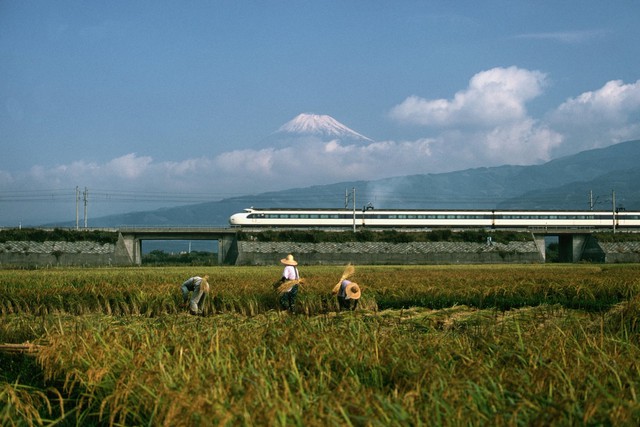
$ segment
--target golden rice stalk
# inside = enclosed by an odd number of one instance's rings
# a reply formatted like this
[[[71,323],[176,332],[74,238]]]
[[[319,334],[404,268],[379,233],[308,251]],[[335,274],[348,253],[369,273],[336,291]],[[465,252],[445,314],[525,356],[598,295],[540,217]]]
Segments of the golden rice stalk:
[[[28,343],[18,344],[11,343],[7,344],[0,344],[0,352],[6,353],[23,354],[28,354],[32,355],[40,351],[42,346],[30,343],[26,342]]]
[[[337,294],[339,291],[340,286],[343,280],[344,280],[355,274],[355,267],[350,263],[348,263],[345,268],[341,277],[337,284],[336,284],[332,290],[332,294]]]
[[[278,293],[282,293],[284,292],[297,283],[297,284],[301,285],[305,285],[306,283],[305,278],[300,278],[302,279],[292,280],[288,280],[284,282],[276,289]]]
[[[355,273],[355,268],[350,262],[345,268],[342,275],[340,279],[340,283],[341,282],[351,276]]]

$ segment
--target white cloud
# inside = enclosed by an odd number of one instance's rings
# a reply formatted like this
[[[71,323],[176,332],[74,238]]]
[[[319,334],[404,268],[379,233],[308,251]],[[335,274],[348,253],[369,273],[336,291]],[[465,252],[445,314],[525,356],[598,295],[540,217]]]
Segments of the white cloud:
[[[472,77],[467,88],[457,93],[451,100],[441,99],[430,100],[411,95],[402,103],[392,108],[390,117],[400,122],[439,127],[468,126],[479,126],[490,127],[522,119],[526,116],[525,103],[539,95],[546,83],[546,75],[538,71],[531,71],[515,67],[497,68],[481,72]]]
[[[467,89],[458,92],[451,100],[440,99],[429,100],[412,96],[391,110],[390,116],[401,122],[439,128],[439,133],[429,145],[432,172],[443,172],[449,166],[451,170],[482,166],[494,166],[504,164],[533,164],[550,159],[552,150],[562,143],[563,137],[545,124],[530,117],[527,112],[526,103],[542,94],[547,78],[546,74],[514,67],[504,68],[495,68],[477,73],[470,80]]]
[[[144,174],[146,170],[152,162],[152,158],[147,156],[142,157],[138,157],[133,153],[131,153],[109,161],[105,166],[105,171],[112,175],[121,176],[130,179],[136,178]]]
[[[611,80],[599,89],[582,93],[576,97],[568,99],[548,115],[547,120],[552,128],[565,135],[566,141],[562,148],[562,153],[571,153],[593,148],[607,146],[615,143],[640,137],[640,79],[634,83],[626,84],[619,80]]]
[[[276,151],[272,148],[259,150],[237,150],[220,154],[214,159],[215,166],[225,173],[235,175],[239,172],[250,173],[258,175],[271,175],[274,163],[274,158]]]
[[[640,80],[630,84],[617,80],[610,81],[597,90],[589,91],[569,99],[542,118],[536,119],[529,115],[526,108],[527,102],[542,94],[547,76],[540,72],[510,67],[498,68],[481,72],[472,77],[467,88],[459,92],[450,100],[429,100],[411,96],[391,110],[390,116],[400,122],[421,125],[436,132],[435,142],[430,143],[433,172],[443,172],[442,163],[455,165],[455,169],[506,164],[535,164],[557,157],[640,137]]]
[[[484,165],[509,164],[516,164],[523,165],[540,163],[551,159],[551,151],[562,143],[563,139],[561,135],[531,119],[527,119],[505,126],[497,127],[480,137],[485,139],[478,145],[488,150],[484,153],[478,153],[476,159],[482,161]]]
[[[601,89],[583,93],[577,97],[569,99],[559,106],[554,114],[554,119],[582,124],[596,122],[603,123],[623,123],[628,121],[630,115],[636,115],[640,105],[640,80],[630,84],[625,84],[619,80],[608,81]]]

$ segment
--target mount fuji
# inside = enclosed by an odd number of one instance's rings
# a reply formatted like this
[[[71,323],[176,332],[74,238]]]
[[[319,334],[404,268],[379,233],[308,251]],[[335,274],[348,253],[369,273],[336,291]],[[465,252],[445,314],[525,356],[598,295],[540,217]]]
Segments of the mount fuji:
[[[324,143],[335,140],[339,140],[342,144],[364,144],[373,142],[375,141],[355,131],[328,115],[322,115],[307,113],[302,113],[286,123],[268,137],[264,139],[260,142],[261,147],[269,146],[277,148],[294,147],[307,143],[324,142]]]
[[[321,115],[305,113],[299,115],[279,128],[276,133],[294,135],[308,135],[317,136],[325,138],[338,139],[352,139],[373,142],[371,139],[349,128],[328,115]]]

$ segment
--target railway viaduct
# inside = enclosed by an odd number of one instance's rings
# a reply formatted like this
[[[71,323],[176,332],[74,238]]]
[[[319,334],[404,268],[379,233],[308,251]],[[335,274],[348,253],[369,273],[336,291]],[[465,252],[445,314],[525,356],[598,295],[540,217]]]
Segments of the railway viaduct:
[[[142,262],[142,241],[147,240],[207,240],[218,241],[218,264],[234,265],[238,255],[238,247],[236,239],[237,230],[228,228],[190,227],[137,227],[135,228],[124,228],[118,229],[122,239],[122,244],[131,263],[139,266]],[[582,260],[592,235],[591,230],[542,228],[528,231],[532,232],[533,239],[543,261],[546,256],[546,244],[545,239],[549,236],[557,236],[561,262],[578,262]]]

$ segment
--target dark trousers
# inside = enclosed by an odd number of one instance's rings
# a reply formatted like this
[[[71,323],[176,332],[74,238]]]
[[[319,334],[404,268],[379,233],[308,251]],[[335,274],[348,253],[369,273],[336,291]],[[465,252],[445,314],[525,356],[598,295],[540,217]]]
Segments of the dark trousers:
[[[339,296],[337,297],[338,301],[340,310],[351,310],[351,311],[355,310],[358,304],[359,299],[347,299],[344,297]]]
[[[295,284],[290,291],[283,293],[280,298],[280,304],[283,309],[287,309],[292,312],[295,310],[295,301],[298,291],[299,284]]]

